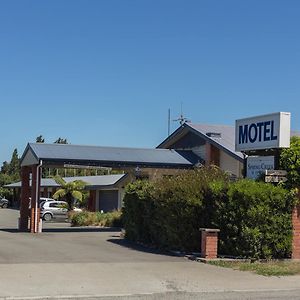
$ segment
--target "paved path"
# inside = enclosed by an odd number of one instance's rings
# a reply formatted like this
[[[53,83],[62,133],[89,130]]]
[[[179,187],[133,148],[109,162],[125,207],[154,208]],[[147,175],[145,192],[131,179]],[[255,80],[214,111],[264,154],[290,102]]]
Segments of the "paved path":
[[[270,299],[278,299],[283,298],[300,299],[300,276],[276,278],[265,277],[246,272],[242,272],[189,261],[185,259],[157,253],[152,253],[145,249],[135,246],[120,239],[118,231],[95,229],[91,230],[73,229],[67,224],[50,224],[44,233],[35,235],[16,232],[16,226],[17,212],[10,210],[0,210],[0,298],[10,297],[30,297],[51,298],[66,296],[73,298],[79,297],[86,298],[90,297],[111,296],[107,299],[115,299],[117,295],[125,299],[200,299]]]

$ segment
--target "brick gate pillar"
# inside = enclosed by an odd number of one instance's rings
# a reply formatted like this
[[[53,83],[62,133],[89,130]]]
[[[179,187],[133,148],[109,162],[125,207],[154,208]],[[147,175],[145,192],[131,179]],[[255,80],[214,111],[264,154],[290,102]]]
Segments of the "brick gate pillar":
[[[295,207],[294,208],[292,214],[293,233],[292,250],[292,259],[300,259],[300,206],[299,204]]]
[[[31,171],[30,167],[24,166],[21,169],[21,191],[20,212],[20,217],[19,230],[23,231],[27,231],[28,229],[29,208],[30,187],[30,173]]]
[[[38,226],[39,226],[40,214],[39,204],[40,192],[40,179],[41,175],[40,168],[38,165],[34,165],[33,167],[32,165],[32,179],[31,200],[31,216],[30,229],[31,233],[37,233],[39,229]],[[37,206],[37,211],[36,208],[36,204]]]
[[[199,228],[202,234],[201,235],[201,256],[202,258],[211,259],[215,259],[217,258],[218,250],[218,234],[221,230],[217,229]]]

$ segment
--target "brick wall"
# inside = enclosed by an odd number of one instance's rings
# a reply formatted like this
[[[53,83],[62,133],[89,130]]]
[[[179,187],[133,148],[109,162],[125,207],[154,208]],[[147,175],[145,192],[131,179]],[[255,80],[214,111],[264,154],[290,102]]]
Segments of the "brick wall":
[[[292,214],[293,231],[293,235],[292,254],[292,258],[295,259],[300,259],[300,205],[299,205],[295,207]]]
[[[219,230],[215,229],[201,229],[202,234],[201,235],[201,256],[204,258],[209,259],[213,259],[217,258],[217,252],[218,238],[218,234]]]

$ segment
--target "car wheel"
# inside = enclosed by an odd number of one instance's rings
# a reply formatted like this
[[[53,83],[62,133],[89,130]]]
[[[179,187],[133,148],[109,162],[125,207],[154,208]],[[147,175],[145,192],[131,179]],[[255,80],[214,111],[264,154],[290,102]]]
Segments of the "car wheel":
[[[49,213],[46,213],[43,217],[44,220],[47,221],[51,221],[52,217],[53,216]]]
[[[8,204],[6,203],[5,202],[2,206],[2,208],[8,208]]]

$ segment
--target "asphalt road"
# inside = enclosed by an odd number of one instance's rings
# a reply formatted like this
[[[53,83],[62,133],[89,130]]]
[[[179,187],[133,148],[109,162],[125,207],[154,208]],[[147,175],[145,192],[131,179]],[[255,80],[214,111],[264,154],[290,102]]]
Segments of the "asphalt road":
[[[18,211],[2,209],[0,213],[0,299],[131,299],[277,299],[300,299],[300,276],[282,277],[265,277],[246,272],[242,272],[199,263],[161,253],[157,253],[127,242],[120,238],[120,232],[115,230],[71,228],[68,223],[51,223],[44,226],[45,232],[38,234],[21,233],[16,230]]]

